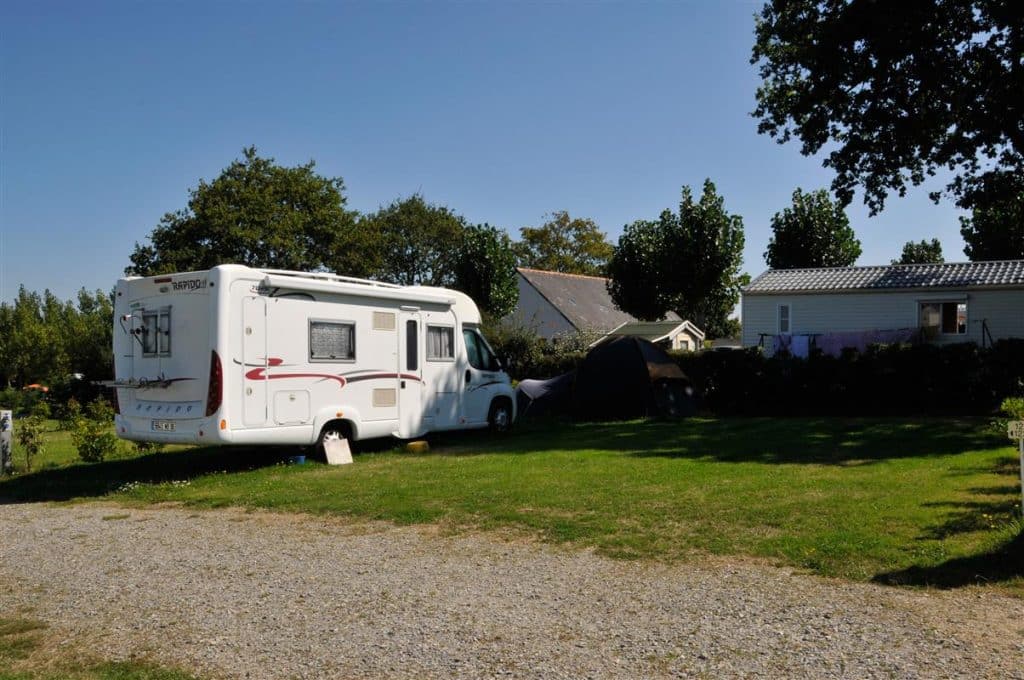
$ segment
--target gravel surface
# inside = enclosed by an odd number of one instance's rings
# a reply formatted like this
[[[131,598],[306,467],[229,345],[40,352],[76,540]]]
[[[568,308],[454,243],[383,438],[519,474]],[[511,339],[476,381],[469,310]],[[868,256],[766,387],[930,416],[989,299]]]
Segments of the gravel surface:
[[[432,530],[306,516],[165,508],[144,510],[102,506],[11,505],[0,507],[0,616],[28,606],[58,634],[111,660],[143,657],[214,677],[238,678],[489,677],[553,678],[720,677],[1024,677],[1024,601],[976,589],[947,592],[912,591],[823,579],[751,562],[716,559],[670,566],[614,561],[589,553],[533,544],[489,534],[445,537]]]

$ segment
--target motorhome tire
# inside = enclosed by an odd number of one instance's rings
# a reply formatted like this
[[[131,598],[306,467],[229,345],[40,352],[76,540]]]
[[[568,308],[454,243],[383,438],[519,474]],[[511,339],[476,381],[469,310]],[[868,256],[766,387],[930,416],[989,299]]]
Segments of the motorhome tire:
[[[351,443],[350,431],[348,425],[339,421],[327,423],[323,428],[317,441],[316,449],[316,453],[318,457],[326,460],[326,452],[324,446],[326,442],[343,439],[348,439],[351,447]]]
[[[512,422],[512,406],[510,401],[504,398],[494,399],[491,405],[488,418],[489,427],[493,432],[502,433],[506,432],[510,429]]]

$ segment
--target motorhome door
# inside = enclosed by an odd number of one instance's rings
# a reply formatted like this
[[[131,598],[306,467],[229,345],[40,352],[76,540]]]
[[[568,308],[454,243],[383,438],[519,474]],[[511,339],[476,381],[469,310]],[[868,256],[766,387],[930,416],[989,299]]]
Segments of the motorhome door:
[[[242,347],[242,375],[239,382],[242,386],[243,422],[245,426],[263,426],[267,421],[267,374],[268,362],[266,316],[266,300],[261,297],[245,297],[243,302]]]
[[[421,436],[425,430],[424,420],[423,355],[423,336],[419,312],[403,311],[400,315],[400,323],[398,361],[398,386],[399,426],[398,437],[407,439]]]

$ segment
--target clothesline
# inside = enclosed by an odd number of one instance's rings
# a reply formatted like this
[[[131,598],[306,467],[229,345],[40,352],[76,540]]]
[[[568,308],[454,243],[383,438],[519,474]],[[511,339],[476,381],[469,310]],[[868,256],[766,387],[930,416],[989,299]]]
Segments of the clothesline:
[[[854,349],[863,353],[871,344],[896,344],[914,342],[920,338],[920,328],[902,328],[896,329],[819,333],[789,334],[760,334],[759,346],[764,347],[766,338],[771,338],[773,354],[783,350],[796,357],[807,357],[815,348],[824,354],[839,357],[845,349]]]

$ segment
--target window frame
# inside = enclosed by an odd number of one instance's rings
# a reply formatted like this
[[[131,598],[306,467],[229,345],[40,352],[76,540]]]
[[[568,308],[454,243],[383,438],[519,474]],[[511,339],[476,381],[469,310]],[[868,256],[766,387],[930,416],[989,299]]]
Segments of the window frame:
[[[966,298],[941,298],[937,299],[922,299],[917,301],[917,325],[920,330],[930,335],[952,338],[957,337],[963,337],[969,335],[969,320],[970,316],[969,303]],[[959,323],[956,323],[956,331],[945,331],[943,323],[945,305],[954,305],[958,308],[954,311],[954,318],[959,319],[959,306],[963,304],[965,317],[962,332],[959,328]],[[923,308],[927,306],[938,306],[938,326],[923,326]]]
[[[426,323],[426,331],[424,339],[425,343],[425,357],[426,361],[444,363],[451,362],[455,362],[457,354],[455,344],[456,330],[454,325]],[[451,333],[451,356],[444,357],[440,356],[436,357],[432,356],[430,350],[431,345],[430,340],[430,334],[432,329],[446,330]]]
[[[408,318],[405,324],[405,370],[418,373],[420,369],[419,346],[419,319]]]
[[[490,348],[489,344],[477,328],[463,328],[464,342],[467,352],[467,361],[473,369],[484,372],[498,372],[502,370],[501,364],[495,352]],[[485,353],[490,357],[491,361],[486,367],[479,367],[473,364],[469,354],[468,343],[465,342],[465,333],[470,333],[476,336],[476,345],[480,356],[481,364]]]
[[[777,333],[781,335],[791,335],[793,326],[792,311],[792,304],[787,302],[788,303],[779,303],[777,306],[777,313],[776,317],[777,323]],[[782,311],[785,307],[786,313],[786,323],[787,327],[785,331],[782,330]]]
[[[172,348],[170,332],[171,326],[171,306],[149,310],[143,309],[141,311],[143,334],[141,345],[143,358],[163,358],[172,356]],[[147,351],[148,330],[149,328],[148,319],[155,319],[154,351]],[[165,320],[167,332],[161,336],[161,329]],[[162,350],[161,345],[166,345]]]
[[[357,358],[357,321],[346,319],[308,318],[307,347],[307,353],[310,363],[354,363]],[[351,327],[351,358],[319,358],[313,356],[313,348],[312,333],[314,324],[327,324]]]

